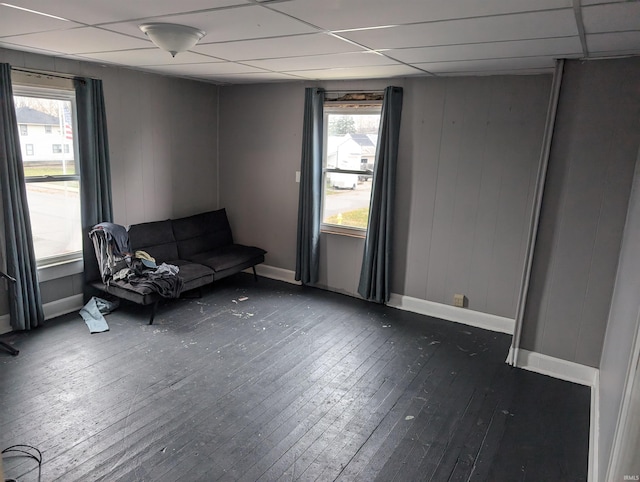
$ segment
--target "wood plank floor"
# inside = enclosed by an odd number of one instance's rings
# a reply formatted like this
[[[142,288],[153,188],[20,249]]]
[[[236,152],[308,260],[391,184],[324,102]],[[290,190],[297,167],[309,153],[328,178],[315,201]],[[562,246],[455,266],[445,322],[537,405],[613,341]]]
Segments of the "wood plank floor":
[[[146,325],[148,312],[127,303],[106,318],[112,330],[92,336],[78,314],[66,315],[34,331],[1,337],[22,351],[14,358],[0,351],[0,449],[15,444],[32,444],[43,452],[41,481],[277,481],[281,480],[444,481],[452,480],[525,481],[587,480],[590,389],[506,366],[509,336],[405,312],[336,294],[261,278],[257,283],[243,273],[218,283],[199,299],[180,300],[161,306],[153,326]],[[5,476],[25,481],[39,480],[35,461],[17,457],[5,458]]]

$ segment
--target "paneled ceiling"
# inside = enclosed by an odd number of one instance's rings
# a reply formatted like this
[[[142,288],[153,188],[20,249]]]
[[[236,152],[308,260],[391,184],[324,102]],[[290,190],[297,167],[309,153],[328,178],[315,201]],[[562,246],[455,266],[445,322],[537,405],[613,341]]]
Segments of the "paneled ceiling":
[[[413,76],[483,75],[497,73],[532,73],[552,70],[556,58],[593,58],[640,54],[640,0],[257,0],[37,0],[11,0],[0,4],[0,47],[80,60],[119,65],[176,76],[195,78],[218,83],[244,83],[289,80],[383,78]],[[154,46],[137,26],[146,22],[166,22],[193,26],[205,31],[206,35],[191,51],[180,53],[175,58]]]

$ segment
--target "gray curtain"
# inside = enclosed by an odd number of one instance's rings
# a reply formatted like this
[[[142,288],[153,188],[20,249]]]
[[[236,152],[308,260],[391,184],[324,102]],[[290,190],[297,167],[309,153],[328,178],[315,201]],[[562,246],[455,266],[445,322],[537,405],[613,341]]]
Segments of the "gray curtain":
[[[311,284],[318,281],[319,273],[319,254],[322,178],[323,122],[323,108],[325,93],[323,89],[315,88],[306,88],[303,127],[301,171],[299,191],[298,224],[295,279],[300,281],[304,284]]]
[[[358,291],[363,298],[380,303],[386,303],[390,296],[390,261],[392,250],[392,239],[396,170],[403,94],[403,88],[390,86],[385,89],[381,118],[372,187],[370,210]]]
[[[94,281],[100,277],[93,246],[88,236],[89,232],[94,225],[103,222],[113,222],[110,165],[106,117],[102,81],[97,79],[79,78],[75,80],[78,132],[79,162],[81,185],[81,214],[83,238],[83,251],[85,290],[85,298],[89,298],[92,294],[87,285],[87,281]]]
[[[38,326],[44,319],[37,273],[37,267],[33,244],[31,226],[26,194],[19,136],[12,90],[10,65],[2,63],[0,67],[0,187],[2,194],[6,252],[7,273],[16,279],[16,283],[9,283],[9,295],[11,327],[15,330],[29,330]]]

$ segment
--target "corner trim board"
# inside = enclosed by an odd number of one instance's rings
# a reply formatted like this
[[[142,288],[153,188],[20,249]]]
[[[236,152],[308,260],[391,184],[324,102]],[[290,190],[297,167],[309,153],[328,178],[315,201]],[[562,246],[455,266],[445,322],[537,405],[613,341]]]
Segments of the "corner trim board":
[[[590,427],[589,434],[588,477],[587,482],[597,482],[599,463],[599,429],[600,425],[599,416],[599,409],[600,405],[599,400],[599,370],[595,372],[594,384],[591,389]]]
[[[481,328],[493,331],[500,332],[512,335],[514,330],[515,323],[514,319],[499,316],[447,305],[430,301],[392,293],[388,302],[388,306],[412,312]]]

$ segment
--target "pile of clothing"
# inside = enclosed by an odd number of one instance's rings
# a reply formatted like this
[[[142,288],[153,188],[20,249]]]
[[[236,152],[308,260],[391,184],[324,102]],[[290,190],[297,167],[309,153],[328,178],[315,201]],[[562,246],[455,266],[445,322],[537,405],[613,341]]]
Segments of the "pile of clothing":
[[[166,298],[176,298],[180,296],[183,286],[183,279],[178,275],[180,267],[166,263],[156,264],[156,260],[145,251],[132,251],[127,231],[123,226],[113,223],[103,222],[94,226],[88,235],[93,243],[103,283],[108,285],[112,283],[129,284],[134,288],[138,287],[147,288]]]

